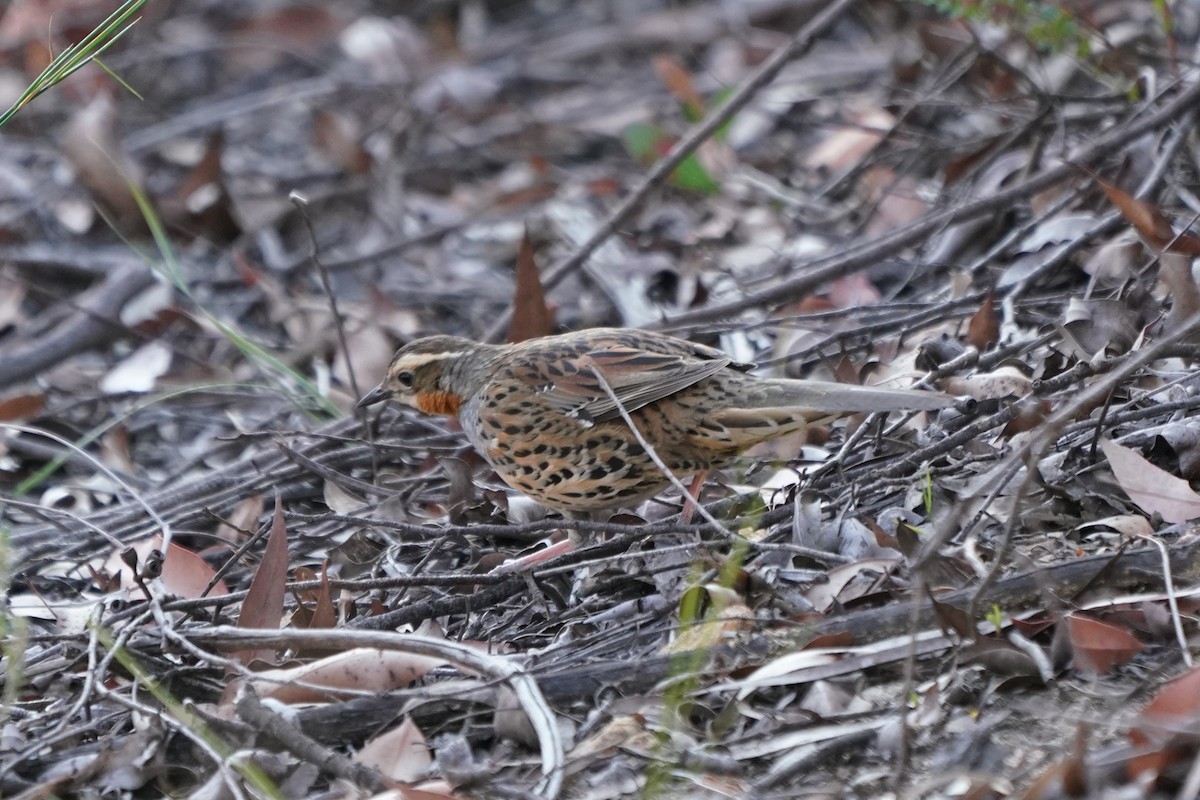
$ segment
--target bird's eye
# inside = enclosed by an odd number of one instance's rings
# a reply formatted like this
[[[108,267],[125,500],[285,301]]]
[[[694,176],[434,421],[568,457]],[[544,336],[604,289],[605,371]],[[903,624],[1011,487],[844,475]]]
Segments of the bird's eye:
[[[414,376],[412,372],[404,371],[397,374],[397,381],[401,387],[407,389],[412,388],[414,381]]]

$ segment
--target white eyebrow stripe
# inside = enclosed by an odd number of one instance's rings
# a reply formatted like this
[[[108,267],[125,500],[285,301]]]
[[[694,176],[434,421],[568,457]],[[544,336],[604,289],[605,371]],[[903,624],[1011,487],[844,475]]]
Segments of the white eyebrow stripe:
[[[460,352],[447,351],[438,353],[418,354],[407,355],[397,361],[393,362],[393,366],[402,366],[416,367],[431,363],[440,360],[447,360],[451,358],[459,357],[463,354]]]

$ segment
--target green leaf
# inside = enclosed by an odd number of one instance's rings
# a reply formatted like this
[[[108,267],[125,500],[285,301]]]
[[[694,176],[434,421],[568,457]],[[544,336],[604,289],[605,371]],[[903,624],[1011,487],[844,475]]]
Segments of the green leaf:
[[[648,165],[655,163],[666,153],[674,142],[662,129],[655,125],[647,123],[635,123],[625,128],[623,136],[626,149],[631,156]],[[716,193],[720,187],[710,174],[701,164],[694,154],[690,154],[676,169],[669,178],[672,185],[682,189],[707,193]]]
[[[1001,632],[1003,628],[1003,613],[999,606],[994,603],[986,617],[986,620],[995,628],[997,632]]]
[[[34,99],[94,60],[131,29],[137,21],[134,16],[148,0],[127,0],[119,8],[79,42],[67,48],[52,61],[11,106],[0,114],[1,127]]]
[[[671,182],[679,188],[707,193],[714,193],[720,190],[720,186],[710,174],[702,165],[695,154],[690,154],[671,175]]]
[[[657,160],[660,155],[659,146],[666,138],[664,133],[658,126],[648,123],[636,123],[628,126],[623,133],[624,142],[627,152],[633,157],[646,164],[650,164]]]

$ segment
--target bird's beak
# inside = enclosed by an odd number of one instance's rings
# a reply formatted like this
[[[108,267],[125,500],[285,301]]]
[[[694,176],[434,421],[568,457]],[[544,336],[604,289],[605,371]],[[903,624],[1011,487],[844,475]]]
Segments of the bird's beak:
[[[356,408],[362,408],[373,405],[388,399],[389,394],[382,384],[373,389],[358,401]]]

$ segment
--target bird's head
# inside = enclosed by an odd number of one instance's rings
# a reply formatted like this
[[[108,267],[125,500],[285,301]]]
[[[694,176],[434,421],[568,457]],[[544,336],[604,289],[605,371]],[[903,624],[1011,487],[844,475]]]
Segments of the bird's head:
[[[433,336],[414,341],[398,350],[389,365],[382,382],[357,403],[360,408],[390,400],[402,403],[429,414],[456,415],[465,398],[477,388],[469,385],[471,377],[479,372],[476,362],[492,348],[463,338],[450,336]]]

